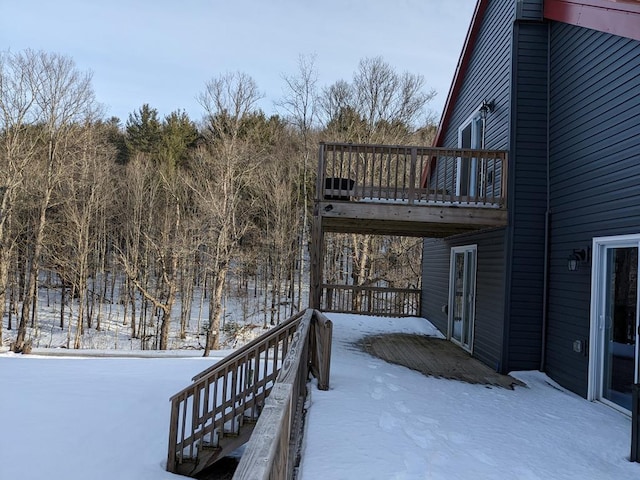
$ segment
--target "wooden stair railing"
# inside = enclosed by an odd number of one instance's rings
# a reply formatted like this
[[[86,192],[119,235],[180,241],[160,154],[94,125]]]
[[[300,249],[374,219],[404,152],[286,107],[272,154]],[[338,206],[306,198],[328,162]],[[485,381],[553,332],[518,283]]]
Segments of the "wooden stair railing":
[[[304,324],[308,333],[314,311],[309,309],[294,316],[254,340],[211,367],[193,377],[193,384],[171,397],[171,412],[167,466],[168,471],[185,475],[194,476],[248,441],[269,395],[286,360],[295,338],[296,351],[299,347],[300,330]],[[313,342],[309,333],[304,334],[304,343],[313,345],[311,360],[303,362],[307,372],[321,372],[318,382],[319,387],[328,386],[329,362],[331,334],[331,321],[323,325],[328,332],[318,340],[317,336],[323,332],[314,328]],[[323,362],[314,368],[309,362]]]
[[[303,409],[307,392],[306,386],[309,370],[317,379],[317,385],[320,390],[328,390],[330,365],[332,330],[332,322],[320,312],[313,310],[313,316],[303,318],[292,342],[291,348],[274,386],[268,398],[232,480],[287,480],[293,478],[299,462],[303,427]]]

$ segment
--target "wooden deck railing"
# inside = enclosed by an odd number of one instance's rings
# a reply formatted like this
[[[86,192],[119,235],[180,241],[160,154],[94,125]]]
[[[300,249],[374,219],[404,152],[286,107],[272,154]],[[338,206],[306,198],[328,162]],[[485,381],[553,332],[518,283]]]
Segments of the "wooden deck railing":
[[[314,372],[318,377],[318,388],[328,388],[330,354],[331,324],[319,322],[313,310],[309,309],[287,320],[218,363],[200,373],[193,378],[193,384],[171,397],[171,412],[167,467],[167,471],[185,473],[200,470],[205,466],[199,456],[202,450],[217,447],[222,437],[229,431],[236,432],[244,421],[256,421],[265,405],[265,401],[274,388],[283,367],[288,371],[291,357],[310,350],[307,344],[312,346],[314,351],[310,358],[314,363],[303,360],[300,368]],[[182,466],[186,463],[195,466],[186,470]]]
[[[421,291],[417,289],[406,289],[382,287],[346,285],[322,285],[321,310],[326,312],[368,314],[387,316],[418,316],[420,312],[420,299]]]
[[[445,203],[449,204],[506,208],[507,155],[505,151],[437,148],[402,146],[325,143],[320,145],[318,178],[316,191],[318,200],[341,200],[379,202],[398,201],[413,204],[422,202]]]
[[[318,311],[314,311],[313,318],[307,317],[302,321],[294,339],[289,353],[264,408],[234,476],[233,480],[282,479],[291,479],[297,462],[296,454],[299,450],[302,431],[302,411],[306,394],[306,384],[309,366],[321,366],[323,371],[319,372],[318,389],[328,389],[330,351],[332,326],[331,321]]]

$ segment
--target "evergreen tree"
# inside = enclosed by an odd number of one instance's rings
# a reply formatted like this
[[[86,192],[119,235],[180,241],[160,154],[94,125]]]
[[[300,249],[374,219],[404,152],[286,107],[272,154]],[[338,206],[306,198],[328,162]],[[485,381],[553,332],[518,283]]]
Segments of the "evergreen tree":
[[[130,114],[125,127],[126,135],[125,140],[130,159],[137,153],[143,153],[148,155],[155,160],[160,152],[162,135],[162,126],[158,116],[158,112],[156,108],[151,108],[148,104],[144,104],[137,112]]]

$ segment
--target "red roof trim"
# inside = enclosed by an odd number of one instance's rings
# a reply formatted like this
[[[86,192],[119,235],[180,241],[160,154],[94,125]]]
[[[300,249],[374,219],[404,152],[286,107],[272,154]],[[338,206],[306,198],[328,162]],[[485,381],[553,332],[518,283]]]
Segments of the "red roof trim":
[[[640,41],[640,1],[634,0],[544,0],[544,18],[596,30]]]
[[[445,127],[451,115],[454,104],[462,85],[463,80],[471,58],[471,53],[479,32],[482,18],[490,0],[479,0],[475,8],[474,12],[457,66],[452,84],[449,91],[439,126],[432,146],[440,146],[441,138]]]

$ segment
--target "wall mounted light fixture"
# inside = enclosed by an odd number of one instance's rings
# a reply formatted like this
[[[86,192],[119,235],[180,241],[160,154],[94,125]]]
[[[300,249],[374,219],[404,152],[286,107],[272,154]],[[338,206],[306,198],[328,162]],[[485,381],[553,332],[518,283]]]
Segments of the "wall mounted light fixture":
[[[588,251],[584,249],[574,249],[572,253],[568,258],[568,271],[577,271],[580,263],[587,261],[588,257]]]
[[[495,108],[495,105],[493,101],[491,101],[483,100],[483,101],[479,108],[479,111],[482,118],[485,119],[489,113],[493,112]]]

